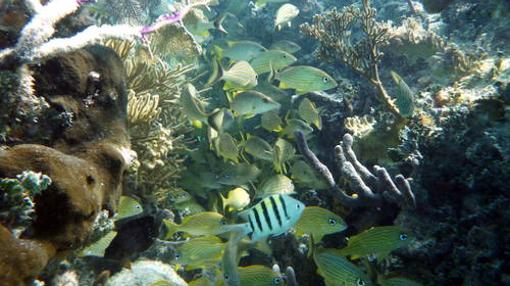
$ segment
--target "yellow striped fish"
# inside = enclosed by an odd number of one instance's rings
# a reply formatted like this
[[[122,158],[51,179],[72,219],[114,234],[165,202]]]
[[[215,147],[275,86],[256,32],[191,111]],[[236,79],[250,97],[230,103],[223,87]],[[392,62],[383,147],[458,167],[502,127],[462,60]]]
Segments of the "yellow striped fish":
[[[398,226],[383,226],[379,227],[374,227],[354,236],[349,238],[347,247],[340,250],[343,256],[350,256],[351,259],[357,259],[364,256],[370,256],[374,258],[381,259],[385,258],[391,252],[399,248],[407,246],[410,242],[411,238],[409,232]]]
[[[396,97],[395,104],[399,110],[400,115],[406,118],[412,117],[414,111],[414,107],[413,92],[403,79],[394,71],[390,71],[392,77],[397,86],[396,93]]]
[[[240,278],[240,285],[259,286],[280,285],[284,285],[284,281],[282,276],[274,271],[270,268],[262,265],[251,265],[246,267],[239,267],[238,270]]]
[[[238,115],[242,115],[248,117],[252,117],[258,114],[264,113],[272,110],[276,110],[280,108],[280,104],[269,97],[260,92],[254,90],[250,90],[241,93],[236,96],[235,97],[230,104],[231,109]]]
[[[365,273],[356,266],[347,260],[337,249],[327,248],[323,248],[315,250],[313,256],[315,263],[317,266],[317,273],[323,277],[327,286],[369,286],[374,284]]]
[[[302,235],[306,233],[312,235],[315,242],[320,242],[324,235],[330,234],[338,232],[345,230],[347,226],[343,219],[339,216],[332,212],[326,209],[320,207],[314,206],[309,206],[311,207],[306,207],[300,219],[296,225],[296,233],[298,236]]]
[[[248,135],[248,139],[243,144],[243,149],[246,153],[251,155],[256,158],[267,161],[273,161],[273,149],[269,143],[263,139],[257,136],[252,136]]]
[[[279,41],[273,42],[271,46],[270,45],[270,49],[276,49],[284,51],[288,53],[293,54],[301,50],[301,47],[297,44],[291,41],[285,40],[281,40]]]
[[[183,108],[184,112],[194,124],[196,126],[201,126],[201,123],[207,123],[207,119],[208,115],[205,109],[205,103],[201,101],[198,95],[199,94],[195,87],[192,84],[188,83],[184,85],[180,98],[180,103]]]
[[[247,90],[253,88],[257,85],[258,81],[258,76],[251,66],[247,61],[241,61],[237,62],[231,66],[228,70],[224,70],[216,60],[212,61],[213,66],[213,70],[211,75],[207,83],[208,87],[221,80],[225,81],[224,87],[223,85],[224,90]]]
[[[283,195],[279,194],[270,196],[263,199],[253,207],[240,213],[239,216],[249,222],[251,231],[250,238],[253,242],[272,236],[276,236],[284,233],[294,226],[301,216],[305,207],[303,203],[287,195]]]
[[[272,67],[275,70],[279,70],[288,66],[292,64],[297,61],[296,57],[284,51],[280,50],[269,50],[260,54],[256,57],[251,60],[250,63],[253,68],[259,75],[265,73],[270,72]]]
[[[194,238],[189,241],[184,242],[176,247],[175,262],[181,265],[184,265],[186,270],[191,270],[199,268],[203,268],[207,266],[211,266],[215,264],[221,259],[225,245],[218,236],[204,236],[200,237]]]
[[[303,94],[309,92],[315,92],[331,89],[337,86],[337,82],[329,75],[325,72],[317,68],[309,66],[291,66],[281,72],[274,74],[274,79],[279,80],[280,84],[279,87],[285,89],[295,89],[298,94]]]
[[[257,193],[256,198],[263,198],[272,195],[279,194],[283,194],[290,195],[295,193],[294,189],[294,185],[291,180],[286,176],[281,174],[277,174],[267,179],[262,185]]]

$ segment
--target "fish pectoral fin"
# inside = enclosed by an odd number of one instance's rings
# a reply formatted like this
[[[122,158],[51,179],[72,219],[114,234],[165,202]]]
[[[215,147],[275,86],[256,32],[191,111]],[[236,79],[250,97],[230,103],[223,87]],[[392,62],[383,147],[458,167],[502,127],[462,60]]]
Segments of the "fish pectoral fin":
[[[280,82],[278,87],[282,89],[287,89],[290,87],[288,85],[281,81]]]

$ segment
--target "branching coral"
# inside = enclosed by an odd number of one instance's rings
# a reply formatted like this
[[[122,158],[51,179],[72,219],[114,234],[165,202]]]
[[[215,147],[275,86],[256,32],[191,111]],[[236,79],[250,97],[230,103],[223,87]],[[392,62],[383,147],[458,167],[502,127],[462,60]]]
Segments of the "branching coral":
[[[316,55],[323,60],[334,61],[338,61],[349,66],[356,72],[369,80],[370,83],[376,88],[378,99],[385,105],[387,109],[398,117],[400,117],[399,110],[389,95],[380,79],[378,65],[383,55],[380,49],[389,44],[391,26],[387,23],[379,22],[375,20],[376,14],[376,10],[370,6],[370,0],[363,0],[361,9],[355,5],[348,6],[339,11],[335,8],[322,14],[315,15],[313,24],[306,23],[300,26],[303,33],[318,40],[320,45],[316,51]],[[355,26],[360,26],[363,36],[357,41],[354,36],[354,30]]]
[[[182,157],[176,152],[185,148],[183,135],[188,132],[187,126],[183,124],[185,116],[177,102],[180,96],[180,87],[185,81],[185,75],[194,69],[192,65],[183,66],[179,65],[172,69],[160,58],[178,50],[171,51],[165,48],[159,41],[165,41],[169,38],[157,38],[150,46],[150,53],[146,46],[134,45],[125,41],[111,40],[104,43],[115,50],[123,58],[126,69],[129,89],[128,112],[129,131],[133,150],[137,152],[138,159],[132,167],[136,170],[135,180],[141,193],[157,195],[155,191],[157,187],[172,187],[182,169]]]
[[[350,195],[343,191],[336,182],[331,172],[316,156],[309,148],[302,132],[296,132],[297,145],[301,153],[309,164],[318,172],[334,193],[334,196],[344,205],[350,207],[357,207],[365,205],[381,205],[384,201],[398,204],[402,208],[415,208],[415,198],[410,186],[409,180],[400,174],[392,178],[384,167],[374,166],[375,175],[359,162],[352,148],[353,140],[351,134],[345,134],[341,143],[335,147],[335,158],[342,177],[348,181],[352,188],[353,194]]]
[[[124,40],[146,39],[148,35],[159,30],[167,25],[181,21],[185,15],[196,7],[208,5],[209,0],[203,0],[190,2],[184,0],[182,9],[171,14],[164,14],[149,26],[115,25],[90,26],[81,32],[69,38],[52,38],[56,31],[55,27],[58,22],[74,12],[83,4],[91,1],[87,0],[52,0],[43,6],[38,0],[26,0],[27,5],[34,14],[29,22],[21,31],[17,44],[13,47],[0,51],[0,68],[11,68],[16,67],[20,80],[19,96],[23,102],[35,102],[32,85],[33,78],[28,65],[38,63],[42,60],[60,54],[73,51],[109,38],[126,39]]]

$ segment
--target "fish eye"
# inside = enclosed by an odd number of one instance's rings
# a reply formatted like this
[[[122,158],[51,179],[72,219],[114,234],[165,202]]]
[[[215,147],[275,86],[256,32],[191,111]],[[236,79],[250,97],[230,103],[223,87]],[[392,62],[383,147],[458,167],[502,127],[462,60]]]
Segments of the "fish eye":
[[[336,225],[337,221],[335,219],[331,218],[329,218],[328,221],[329,224],[332,225]]]
[[[273,277],[272,284],[275,285],[280,285],[282,281],[283,280],[279,277],[275,277],[274,279]]]
[[[325,77],[322,79],[324,83],[326,83],[330,80],[326,77]]]
[[[258,75],[255,75],[255,79],[258,80]]]
[[[296,207],[298,209],[300,209],[301,205],[300,207],[300,204],[297,204]]]
[[[408,235],[404,233],[402,233],[401,235],[400,233],[399,239],[403,241],[407,240],[408,239]]]
[[[179,253],[175,253],[175,259],[179,259],[181,256]]]
[[[287,58],[287,57],[284,53],[283,58]]]
[[[219,224],[223,225],[227,225],[227,222],[224,220],[223,220],[219,222],[221,223]]]
[[[358,286],[362,286],[366,285],[366,282],[363,280],[359,278],[358,278],[356,282]]]
[[[225,280],[229,280],[229,275],[228,274],[224,274],[223,276]]]

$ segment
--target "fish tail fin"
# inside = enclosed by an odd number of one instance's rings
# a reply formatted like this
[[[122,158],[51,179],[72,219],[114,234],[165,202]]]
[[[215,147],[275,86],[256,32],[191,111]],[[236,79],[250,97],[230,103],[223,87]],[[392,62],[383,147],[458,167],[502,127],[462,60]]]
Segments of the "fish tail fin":
[[[163,219],[166,229],[167,227],[167,232],[165,238],[165,239],[169,239],[177,232],[178,226],[178,225],[171,221],[165,219],[164,221]]]
[[[219,193],[221,200],[223,210],[224,212],[227,206],[227,199],[220,193]]]
[[[221,33],[228,34],[228,30],[227,32],[225,28],[224,28],[222,24],[225,19],[227,15],[227,13],[222,13],[216,18],[214,22],[214,26],[217,30],[221,32]]]
[[[270,61],[269,64],[270,71],[269,75],[267,79],[268,82],[271,83],[275,80],[276,74],[277,73],[275,69],[273,68],[272,61]]]
[[[214,57],[211,63],[212,63],[212,71],[210,76],[206,84],[206,87],[210,87],[211,86],[218,81],[223,77],[224,71],[220,64],[219,59],[215,57]]]

